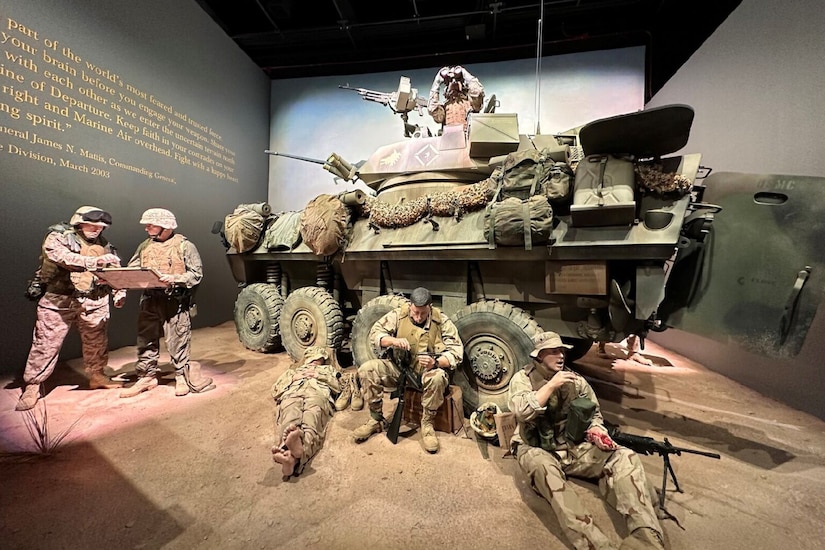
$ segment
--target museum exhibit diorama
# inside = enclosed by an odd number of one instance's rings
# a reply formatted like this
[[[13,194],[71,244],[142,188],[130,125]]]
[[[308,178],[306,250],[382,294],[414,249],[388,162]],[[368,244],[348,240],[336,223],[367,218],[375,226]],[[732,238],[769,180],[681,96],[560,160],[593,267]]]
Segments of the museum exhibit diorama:
[[[52,0],[34,5],[16,0],[0,9],[0,155],[3,159],[5,220],[15,260],[4,264],[3,390],[0,394],[0,538],[6,548],[138,547],[142,548],[579,547],[630,548],[821,547],[825,463],[821,363],[825,170],[808,144],[793,140],[803,167],[786,172],[786,153],[748,165],[729,151],[777,147],[789,125],[806,137],[796,112],[822,103],[809,95],[787,120],[753,121],[750,98],[738,106],[717,62],[744,37],[770,34],[766,0],[723,3],[694,32],[667,32],[687,7],[679,3],[517,2],[438,7],[421,1],[371,11],[337,0],[312,9],[294,2],[149,2],[146,6],[85,0],[72,9]],[[112,292],[105,370],[90,369],[88,318],[56,309],[72,330],[26,408],[23,372],[33,337],[51,332],[43,324],[56,280],[38,259],[46,235],[65,234],[73,253],[102,260],[59,265],[79,306]],[[427,410],[426,369],[443,367],[452,325],[461,344],[437,409]],[[365,402],[367,375],[361,365],[392,363],[399,376],[382,379],[383,402]],[[136,322],[152,296],[164,297],[166,341]],[[553,455],[559,474],[530,462],[518,445]],[[104,256],[91,249],[85,229],[94,224],[109,243]],[[598,474],[572,468],[581,459],[609,464]],[[806,26],[804,10],[789,8],[784,25]],[[799,58],[825,49],[788,39]],[[147,348],[160,367],[144,387]],[[198,249],[186,248],[157,239],[181,234]],[[131,268],[150,242],[156,258]],[[716,81],[716,94],[696,89],[703,78]],[[774,58],[775,73],[796,65]],[[185,279],[195,254],[198,277]]]

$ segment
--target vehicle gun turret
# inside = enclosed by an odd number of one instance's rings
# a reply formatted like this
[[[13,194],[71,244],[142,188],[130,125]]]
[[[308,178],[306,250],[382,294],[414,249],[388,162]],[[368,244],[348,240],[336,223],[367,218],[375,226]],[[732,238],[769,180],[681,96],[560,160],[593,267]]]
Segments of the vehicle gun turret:
[[[395,114],[399,114],[404,124],[404,137],[427,137],[431,134],[426,127],[410,124],[408,115],[412,110],[417,110],[419,115],[423,116],[428,103],[427,99],[419,97],[417,88],[411,88],[411,81],[409,77],[401,76],[397,90],[393,92],[385,92],[353,87],[348,84],[337,86],[341,89],[356,91],[364,100],[376,102],[389,107]]]
[[[348,162],[337,154],[333,152],[326,160],[316,159],[295,155],[277,152],[269,150],[265,150],[266,155],[279,156],[316,164],[322,165],[323,169],[329,172],[338,178],[348,181],[354,182],[359,178],[358,167]]]

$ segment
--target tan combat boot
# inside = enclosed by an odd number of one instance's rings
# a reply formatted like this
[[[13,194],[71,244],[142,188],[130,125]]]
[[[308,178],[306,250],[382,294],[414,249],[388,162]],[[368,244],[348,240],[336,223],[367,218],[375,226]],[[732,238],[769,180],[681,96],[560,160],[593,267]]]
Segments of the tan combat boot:
[[[422,442],[426,451],[430,453],[436,453],[439,449],[439,444],[433,424],[433,420],[437,412],[425,408],[422,412],[421,426]]]
[[[182,369],[179,374],[176,370],[175,379],[175,396],[185,396],[190,392],[190,388]]]
[[[351,404],[351,409],[354,411],[359,411],[363,409],[364,404],[364,400],[361,391],[360,387],[358,384],[357,376],[354,375],[351,379],[351,391],[352,395]]]
[[[122,383],[111,380],[101,372],[92,372],[89,379],[89,390],[102,389],[114,389],[122,387]]]
[[[203,393],[212,390],[216,387],[213,383],[213,379],[208,377],[203,377],[201,374],[201,366],[199,362],[195,361],[192,361],[184,367],[185,380],[190,390],[195,393]]]
[[[379,433],[383,430],[386,423],[382,411],[382,402],[378,401],[377,403],[370,403],[370,419],[363,425],[357,428],[353,432],[353,437],[356,443],[365,441],[375,433]]]
[[[153,375],[146,375],[138,378],[138,379],[134,385],[121,391],[119,395],[120,398],[130,398],[136,396],[145,391],[149,391],[158,385],[157,377]]]
[[[351,385],[351,375],[344,375],[341,382],[342,390],[334,404],[336,411],[341,411],[345,409],[349,406],[352,394]]]
[[[622,542],[619,550],[664,550],[664,544],[661,534],[652,528],[646,527],[636,529],[626,538]]]
[[[383,421],[372,418],[366,423],[353,431],[353,437],[356,442],[361,442],[365,441],[374,434],[382,432],[383,426]]]
[[[24,411],[32,409],[37,402],[40,396],[40,384],[27,384],[15,408],[16,411]]]

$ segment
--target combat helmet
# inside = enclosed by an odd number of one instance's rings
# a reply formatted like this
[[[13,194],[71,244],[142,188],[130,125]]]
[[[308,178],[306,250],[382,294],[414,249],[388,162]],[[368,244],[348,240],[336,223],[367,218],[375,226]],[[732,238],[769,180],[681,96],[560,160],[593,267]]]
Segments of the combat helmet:
[[[500,413],[501,411],[497,404],[493,402],[485,402],[478,407],[471,415],[470,420],[470,425],[473,430],[482,437],[488,439],[493,439],[497,436],[497,432],[495,420],[495,415]]]
[[[80,206],[72,216],[69,222],[71,226],[76,226],[82,223],[84,223],[106,228],[112,224],[112,217],[110,213],[94,206]]]
[[[150,208],[143,213],[139,223],[145,225],[149,224],[158,226],[167,229],[173,229],[177,228],[176,218],[172,212],[166,209],[160,208]]]

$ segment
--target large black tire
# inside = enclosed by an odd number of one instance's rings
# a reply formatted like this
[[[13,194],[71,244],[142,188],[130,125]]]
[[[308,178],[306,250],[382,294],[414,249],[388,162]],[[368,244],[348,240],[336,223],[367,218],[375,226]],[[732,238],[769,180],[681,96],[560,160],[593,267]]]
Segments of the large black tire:
[[[235,302],[234,309],[234,320],[239,339],[245,347],[251,350],[261,352],[270,352],[281,346],[281,341],[279,325],[282,306],[284,302],[276,285],[264,283],[256,283],[245,287],[240,292]]]
[[[321,287],[304,287],[295,290],[287,296],[281,309],[280,323],[282,344],[293,360],[301,359],[305,350],[311,346],[323,346],[337,351],[341,345],[344,327],[342,309],[331,294]]]
[[[531,316],[521,309],[504,302],[483,300],[472,304],[456,312],[454,322],[465,348],[464,359],[455,372],[453,381],[462,388],[465,415],[469,416],[481,403],[494,402],[504,410],[508,410],[508,387],[512,376],[531,361],[529,354],[533,347],[533,337],[543,331]]]
[[[359,366],[365,362],[377,357],[368,336],[373,324],[390,311],[410,301],[403,296],[390,294],[376,297],[363,306],[358,312],[353,322],[351,337],[352,354],[355,365]]]
[[[593,344],[593,339],[586,339],[562,337],[562,340],[567,344],[574,347],[566,351],[565,354],[566,362],[570,363],[574,362],[583,357],[589,352]]]

